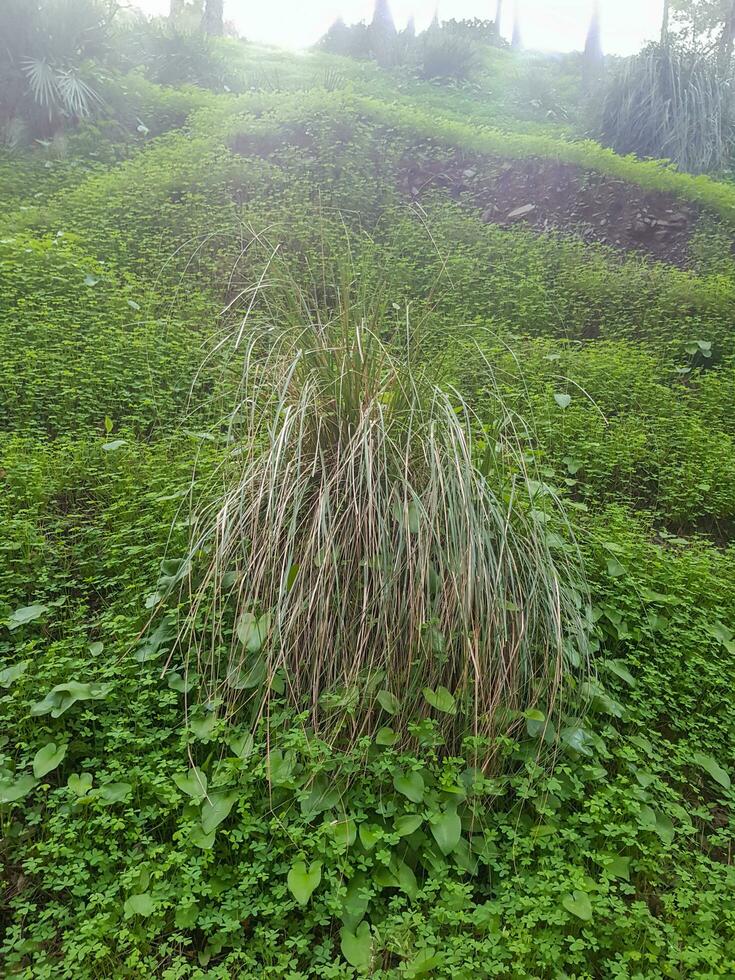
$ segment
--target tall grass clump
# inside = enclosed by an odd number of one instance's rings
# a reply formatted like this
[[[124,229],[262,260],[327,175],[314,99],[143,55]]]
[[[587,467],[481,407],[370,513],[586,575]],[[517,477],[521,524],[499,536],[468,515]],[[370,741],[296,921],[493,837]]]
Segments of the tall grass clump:
[[[465,735],[479,736],[480,744],[533,718],[547,722],[551,732],[574,673],[584,666],[584,605],[574,547],[562,541],[559,503],[549,488],[530,478],[523,449],[524,439],[511,415],[500,411],[493,431],[483,430],[458,394],[437,387],[410,354],[410,337],[398,345],[384,333],[390,317],[353,298],[350,286],[336,289],[335,312],[326,317],[301,299],[241,327],[235,340],[242,358],[242,393],[228,421],[229,457],[218,474],[216,499],[194,510],[187,617],[180,635],[191,673],[199,675],[209,702],[255,726],[285,705],[323,737],[349,743],[382,729],[384,738],[406,741],[424,719],[433,718],[447,744],[458,745]]]
[[[703,173],[720,170],[726,165],[733,147],[733,119],[731,82],[721,77],[713,60],[690,52],[683,52],[665,45],[652,44],[637,56],[626,60],[621,69],[613,76],[602,97],[597,137],[620,154],[634,153],[638,156],[670,160],[683,170],[693,173]]]

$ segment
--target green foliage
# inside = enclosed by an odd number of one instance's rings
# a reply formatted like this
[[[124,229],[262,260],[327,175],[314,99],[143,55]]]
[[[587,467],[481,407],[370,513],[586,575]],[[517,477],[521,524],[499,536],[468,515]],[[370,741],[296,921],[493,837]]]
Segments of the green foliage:
[[[17,150],[0,161],[4,210],[0,235],[0,552],[0,859],[5,887],[0,952],[5,974],[36,978],[161,977],[552,977],[715,977],[735,974],[733,937],[735,569],[730,541],[735,510],[735,448],[731,186],[551,137],[537,125],[547,109],[527,105],[558,85],[559,115],[575,102],[578,69],[487,50],[475,86],[440,86],[327,54],[291,57],[221,40],[215,48],[252,93],[238,97],[192,88],[162,89],[118,60],[104,82],[108,115],[34,151]],[[446,736],[463,708],[455,683],[433,675],[433,648],[413,689],[380,681],[377,725],[347,732],[354,751],[325,744],[276,688],[270,718],[226,718],[221,690],[199,695],[220,648],[188,669],[175,637],[190,608],[178,595],[187,573],[191,500],[216,500],[237,461],[221,409],[235,398],[242,375],[216,344],[242,322],[254,283],[268,278],[259,240],[280,243],[278,278],[314,292],[314,308],[335,310],[335,295],[320,275],[328,256],[349,254],[367,296],[381,297],[380,336],[393,357],[442,372],[442,385],[472,408],[474,437],[488,449],[507,440],[496,406],[525,419],[520,452],[536,478],[534,510],[552,549],[563,545],[545,519],[548,493],[561,497],[583,551],[592,600],[594,672],[577,692],[586,710],[565,716],[552,732],[541,706],[523,706],[485,773],[474,766],[483,745]],[[699,202],[711,212],[699,224],[687,271],[597,248],[572,237],[485,225],[470,201],[448,201],[440,186],[417,217],[402,204],[404,160],[452,160],[457,152],[507,160],[543,155]],[[236,621],[217,610],[253,663],[233,678],[242,699],[262,685],[270,622],[258,608]],[[300,582],[293,561],[282,571],[285,590]],[[420,346],[406,338],[406,319],[420,326]],[[404,514],[409,539],[416,508]]]
[[[480,54],[471,41],[465,40],[454,32],[427,32],[420,38],[417,57],[419,70],[422,77],[428,79],[445,79],[464,80],[472,78],[478,69]]]
[[[104,54],[109,38],[115,8],[99,0],[8,0],[0,14],[0,34],[3,38],[3,59],[0,74],[0,123],[16,119],[30,126],[37,136],[58,128],[64,119],[77,120],[89,116],[101,101],[89,79],[88,61]]]
[[[612,147],[618,153],[669,160],[686,172],[703,173],[722,170],[727,164],[732,150],[735,123],[730,106],[730,84],[722,78],[714,61],[692,53],[683,53],[669,46],[651,45],[648,49],[628,60],[612,75],[600,97],[599,119],[594,131],[604,145]]]

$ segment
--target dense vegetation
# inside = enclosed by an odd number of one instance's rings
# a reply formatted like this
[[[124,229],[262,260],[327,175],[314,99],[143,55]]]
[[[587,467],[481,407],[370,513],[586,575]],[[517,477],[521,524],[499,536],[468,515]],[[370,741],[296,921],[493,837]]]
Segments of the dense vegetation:
[[[567,138],[580,106],[581,63],[519,55],[477,42],[473,80],[449,86],[430,82],[415,65],[382,65],[323,52],[288,57],[229,39],[208,41],[136,25],[107,49],[105,73],[87,79],[106,107],[88,118],[60,109],[39,146],[18,137],[0,158],[0,514],[4,560],[0,565],[0,822],[4,896],[0,916],[2,975],[32,978],[143,977],[717,977],[735,974],[734,753],[735,567],[730,540],[735,512],[735,268],[731,251],[735,188]],[[300,414],[312,463],[324,446],[343,451],[335,432],[386,418],[417,496],[385,503],[355,489],[355,500],[374,508],[381,548],[407,547],[421,520],[417,499],[433,487],[433,518],[446,524],[443,573],[457,574],[465,553],[488,557],[468,530],[502,514],[519,480],[524,497],[503,575],[551,629],[538,588],[552,589],[559,568],[571,617],[588,642],[548,646],[566,676],[558,698],[532,680],[494,725],[461,725],[469,709],[451,669],[457,646],[429,622],[419,677],[406,670],[394,638],[411,634],[394,581],[381,612],[387,675],[359,673],[374,647],[354,635],[355,683],[320,689],[318,725],[307,695],[330,671],[330,636],[309,637],[276,671],[265,654],[267,620],[242,608],[243,585],[210,627],[207,586],[244,562],[259,599],[275,589],[267,560],[282,537],[239,558],[238,527],[222,552],[206,516],[228,491],[245,525],[257,451],[289,410]],[[686,207],[688,248],[675,262],[582,234],[574,220],[548,227],[493,218],[444,173],[512,174],[523,164],[551,167],[568,196],[600,180],[670,216]],[[342,324],[342,341],[271,385],[283,399],[273,408],[262,325],[307,325]],[[456,523],[463,483],[438,500],[436,473],[467,446],[483,460],[471,504]],[[273,447],[259,476],[303,515],[310,503]],[[334,371],[333,351],[365,401],[312,383]],[[255,375],[266,422],[249,423],[240,395]],[[376,363],[354,347],[353,317],[376,338]],[[285,587],[308,602],[308,583],[290,563]],[[523,603],[507,601],[504,621],[523,631]],[[342,574],[335,553],[313,557],[313,569]],[[488,629],[462,608],[457,633]],[[437,469],[426,478],[421,451],[436,444]],[[429,593],[430,548],[415,560]],[[375,577],[357,562],[352,576],[368,591]],[[328,443],[311,429],[316,413],[328,421]],[[417,194],[410,186],[416,172],[435,174]],[[235,647],[248,656],[217,673]],[[321,625],[335,612],[317,595]],[[334,649],[335,662],[349,664],[352,649]],[[408,390],[395,363],[412,369]],[[25,124],[47,126],[30,108]]]

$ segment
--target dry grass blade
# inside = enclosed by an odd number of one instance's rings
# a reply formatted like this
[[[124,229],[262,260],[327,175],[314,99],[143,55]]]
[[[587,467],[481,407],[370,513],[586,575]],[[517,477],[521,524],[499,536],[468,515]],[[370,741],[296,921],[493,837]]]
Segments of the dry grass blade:
[[[337,312],[328,321],[297,303],[277,313],[281,327],[249,324],[244,341],[241,397],[230,420],[231,455],[218,478],[223,489],[213,504],[196,512],[190,562],[190,611],[180,639],[200,677],[206,678],[207,698],[256,724],[284,700],[289,711],[308,712],[308,724],[326,738],[351,742],[389,723],[406,738],[410,722],[433,714],[452,745],[468,734],[490,738],[518,722],[519,712],[538,707],[551,719],[560,706],[565,675],[579,662],[585,636],[577,565],[563,549],[555,555],[539,497],[539,484],[529,478],[510,417],[501,418],[499,444],[478,445],[478,422],[456,393],[441,390],[392,353],[367,320],[364,307],[338,290]],[[558,504],[546,487],[543,498],[554,510]]]

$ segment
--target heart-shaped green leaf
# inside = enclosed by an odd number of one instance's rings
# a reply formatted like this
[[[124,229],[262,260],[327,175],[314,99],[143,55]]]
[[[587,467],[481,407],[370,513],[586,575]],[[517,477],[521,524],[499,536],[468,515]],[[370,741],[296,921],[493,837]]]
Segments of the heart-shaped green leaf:
[[[183,792],[189,796],[196,799],[200,799],[206,796],[208,782],[206,774],[199,767],[193,767],[185,774],[175,774],[173,778],[178,788]]]
[[[69,775],[67,782],[67,786],[72,793],[78,797],[82,797],[87,795],[91,789],[93,784],[93,775],[87,772],[83,772],[80,774],[73,773]]]
[[[216,829],[206,834],[200,824],[196,823],[192,828],[189,835],[191,840],[194,845],[202,849],[207,850],[212,849],[216,834]]]
[[[347,929],[354,931],[365,915],[370,902],[370,891],[363,873],[357,873],[348,883],[341,914],[342,921]]]
[[[412,900],[416,897],[418,890],[418,884],[414,873],[410,866],[403,862],[399,862],[396,868],[396,879],[401,890],[409,896]]]
[[[234,737],[229,740],[228,744],[234,755],[243,760],[249,757],[253,750],[254,740],[252,733],[247,733],[241,736]]]
[[[360,841],[366,851],[371,851],[382,836],[381,828],[367,823],[360,823],[358,830]]]
[[[267,667],[265,659],[261,656],[256,656],[252,661],[235,666],[227,673],[226,683],[235,690],[242,690],[256,688],[263,684],[267,675]]]
[[[430,825],[432,834],[439,848],[445,856],[451,853],[457,846],[461,837],[462,828],[461,820],[455,808],[447,808],[442,815],[432,820]]]
[[[398,740],[399,736],[391,727],[382,727],[377,731],[375,740],[378,745],[387,746],[393,746]]]
[[[393,783],[396,790],[405,796],[414,803],[420,803],[423,799],[425,788],[424,780],[420,773],[413,771],[403,774],[398,774],[394,776]]]
[[[42,604],[35,604],[28,606],[18,608],[12,612],[6,623],[9,630],[14,630],[28,623],[36,620],[42,617],[48,611],[49,607]]]
[[[381,707],[388,713],[392,715],[396,715],[400,709],[400,703],[397,697],[387,690],[382,690],[377,692],[376,698]]]
[[[64,744],[57,746],[55,742],[50,742],[37,751],[34,757],[33,764],[33,768],[34,776],[39,779],[56,769],[66,755],[68,745]]]
[[[630,857],[616,855],[609,858],[604,865],[604,870],[609,876],[626,880],[630,880]]]
[[[129,783],[123,782],[116,782],[103,785],[98,789],[99,799],[102,805],[111,805],[128,799],[132,792],[132,787]]]
[[[349,964],[361,972],[365,972],[370,969],[372,956],[372,936],[369,924],[363,920],[354,932],[345,927],[340,930],[340,947],[343,955]]]
[[[154,909],[155,905],[154,901],[149,893],[141,893],[129,897],[124,904],[124,913],[127,918],[136,915],[143,917],[147,917],[151,915]]]
[[[0,687],[4,688],[8,688],[25,673],[30,663],[29,659],[17,663],[0,671]]]
[[[414,959],[406,965],[406,976],[413,977],[423,975],[430,972],[441,964],[441,959],[434,948],[428,947],[418,952]]]
[[[196,675],[188,675],[185,677],[176,672],[168,674],[168,687],[171,689],[180,693],[188,693],[195,685],[197,680]]]
[[[434,692],[429,688],[423,688],[423,694],[428,703],[438,711],[449,714],[456,714],[456,706],[455,699],[447,688],[440,686]]]
[[[318,886],[321,880],[321,862],[314,862],[307,868],[303,860],[294,863],[287,876],[287,885],[297,902],[302,905],[306,905],[314,891]]]
[[[423,822],[422,816],[418,814],[405,814],[396,818],[394,822],[395,831],[400,836],[407,836],[411,834],[420,827]]]
[[[333,821],[330,825],[336,842],[338,846],[349,847],[355,842],[357,835],[357,827],[353,819],[349,818],[339,821]]]
[[[562,409],[566,409],[570,405],[571,401],[571,395],[564,393],[554,393],[554,400],[558,406]]]
[[[189,722],[189,726],[192,733],[196,738],[202,741],[209,741],[217,723],[217,714],[213,711],[202,711],[201,709],[192,715]]]
[[[37,702],[31,706],[30,713],[34,716],[41,716],[50,713],[53,718],[58,718],[78,701],[99,700],[105,697],[112,688],[112,684],[95,684],[73,681],[58,685],[51,690],[42,701]]]
[[[233,792],[215,792],[202,804],[201,817],[201,825],[204,833],[209,834],[219,826],[227,817],[237,799],[237,794]]]
[[[720,785],[726,789],[729,789],[731,785],[731,780],[729,775],[718,763],[713,757],[696,751],[693,756],[693,761],[703,769],[713,779]]]
[[[592,918],[592,906],[588,895],[584,892],[575,889],[572,893],[565,895],[562,899],[562,906],[569,912],[584,921],[590,921]]]
[[[240,617],[237,627],[237,636],[248,652],[255,654],[260,652],[265,643],[270,626],[270,614],[265,614],[259,617],[249,612],[245,612]]]
[[[22,774],[16,779],[9,777],[0,778],[0,804],[16,802],[29,794],[37,784],[37,780],[29,774]]]

